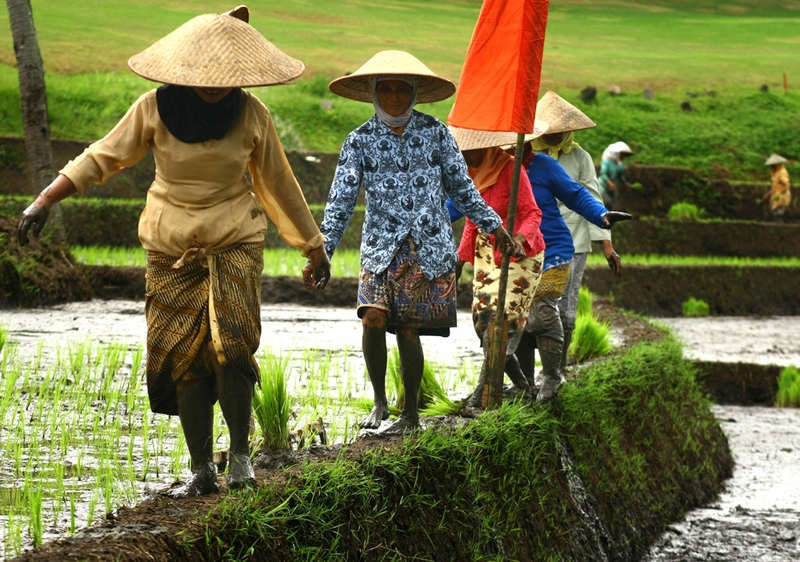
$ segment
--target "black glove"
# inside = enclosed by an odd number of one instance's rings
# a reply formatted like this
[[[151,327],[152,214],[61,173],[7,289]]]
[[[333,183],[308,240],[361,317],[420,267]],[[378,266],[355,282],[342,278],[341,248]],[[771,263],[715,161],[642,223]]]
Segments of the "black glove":
[[[19,244],[23,246],[29,243],[28,231],[33,227],[32,235],[37,239],[46,222],[49,215],[49,209],[45,206],[38,206],[32,204],[23,212],[23,216],[18,225],[18,234]]]
[[[632,215],[627,213],[616,211],[609,211],[603,216],[602,220],[604,228],[609,229],[617,222],[625,220],[632,220]]]

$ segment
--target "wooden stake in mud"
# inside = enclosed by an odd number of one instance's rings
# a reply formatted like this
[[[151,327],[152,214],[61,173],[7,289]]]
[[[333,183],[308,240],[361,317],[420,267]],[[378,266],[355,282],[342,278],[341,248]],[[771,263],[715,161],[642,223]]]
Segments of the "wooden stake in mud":
[[[508,333],[508,323],[505,311],[505,305],[510,255],[506,252],[503,256],[498,289],[498,298],[495,318],[490,324],[489,328],[491,332],[487,384],[488,390],[484,395],[483,408],[490,409],[498,407],[502,402],[502,393]],[[513,236],[523,154],[525,134],[518,132],[516,147],[506,227],[509,235]]]

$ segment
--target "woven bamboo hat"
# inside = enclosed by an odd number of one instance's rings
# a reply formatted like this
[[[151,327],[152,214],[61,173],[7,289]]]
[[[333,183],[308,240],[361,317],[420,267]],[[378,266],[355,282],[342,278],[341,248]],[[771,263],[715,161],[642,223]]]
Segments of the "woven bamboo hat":
[[[256,29],[249,25],[249,13],[246,6],[240,6],[225,14],[206,14],[194,18],[143,51],[130,58],[128,62],[130,68],[137,74],[152,81],[174,85],[213,88],[244,87],[263,86],[286,83],[302,74],[305,68],[302,62],[287,55],[263,37]]]
[[[455,83],[436,75],[420,61],[408,53],[395,50],[386,50],[378,53],[357,70],[351,74],[336,79],[329,84],[329,89],[339,96],[358,101],[372,103],[370,81],[373,76],[392,74],[413,76],[417,78],[417,103],[427,103],[444,100],[452,96],[456,90]]]
[[[771,166],[773,165],[787,163],[788,161],[787,159],[781,156],[774,152],[765,162],[765,166]]]
[[[576,131],[595,127],[596,125],[592,120],[576,107],[565,100],[552,91],[547,91],[537,104],[536,115],[549,124],[548,134],[554,133]]]
[[[467,129],[450,126],[447,126],[455,139],[460,151],[515,145],[517,137],[517,133],[509,132],[493,132]],[[536,119],[534,125],[534,132],[530,135],[526,135],[526,140],[530,140],[538,137],[548,132],[548,124],[542,120]]]
[[[549,91],[537,102],[536,116],[548,123],[549,127],[546,133],[548,134],[569,132],[591,128],[597,125],[577,108],[553,92]],[[539,135],[526,135],[526,142],[532,140]]]

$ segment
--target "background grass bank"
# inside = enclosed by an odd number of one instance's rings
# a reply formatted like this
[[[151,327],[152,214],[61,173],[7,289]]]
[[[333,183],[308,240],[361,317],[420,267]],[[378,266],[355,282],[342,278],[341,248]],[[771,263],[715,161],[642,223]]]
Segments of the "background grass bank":
[[[689,166],[703,175],[726,173],[735,178],[766,178],[763,161],[772,151],[800,159],[800,141],[794,133],[800,124],[800,59],[793,55],[800,40],[797,33],[800,11],[791,0],[738,0],[722,4],[709,0],[693,2],[636,0],[624,3],[568,0],[551,4],[540,92],[551,88],[586,111],[600,126],[580,134],[578,140],[598,161],[605,146],[622,138],[637,150],[632,162]],[[480,6],[477,0],[426,3],[415,0],[363,3],[300,0],[273,5],[260,0],[250,3],[253,25],[288,53],[305,61],[308,70],[294,86],[254,89],[275,114],[283,142],[288,148],[337,152],[346,134],[373,114],[369,105],[334,97],[327,89],[328,80],[356,69],[378,50],[394,48],[411,51],[438,73],[457,82]],[[37,0],[32,6],[46,67],[53,137],[89,140],[99,138],[112,127],[136,97],[154,85],[127,71],[126,60],[198,13],[229,10],[229,5],[211,1],[165,4],[154,0],[107,2],[92,0],[74,6],[55,0]],[[0,13],[0,135],[20,135],[22,130],[13,53],[6,12]],[[601,91],[595,104],[579,104],[577,91],[591,84]],[[444,120],[448,115],[453,99],[419,108]],[[604,92],[612,82],[621,86],[626,95],[612,98]],[[333,111],[321,108],[321,100],[334,100]],[[791,92],[783,94],[783,73],[787,74]],[[641,96],[645,87],[655,91],[652,101]],[[693,112],[680,109],[682,102],[690,102]],[[770,92],[757,91],[765,83]]]

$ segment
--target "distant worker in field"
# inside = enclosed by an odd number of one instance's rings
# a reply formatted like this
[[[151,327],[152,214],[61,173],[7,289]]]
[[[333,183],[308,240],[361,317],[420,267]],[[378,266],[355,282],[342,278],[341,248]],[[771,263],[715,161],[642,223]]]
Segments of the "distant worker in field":
[[[303,63],[286,55],[250,26],[248,8],[241,6],[228,13],[197,16],[128,61],[133,72],[164,85],[140,96],[113,130],[61,170],[59,175],[24,212],[19,227],[19,242],[26,245],[30,228],[37,237],[53,204],[139,162],[152,149],[157,169],[139,224],[139,237],[146,251],[147,386],[152,412],[179,416],[191,458],[192,476],[186,483],[167,492],[175,499],[218,492],[217,471],[212,459],[214,404],[218,399],[230,434],[227,483],[229,489],[257,486],[250,458],[249,436],[253,390],[260,374],[254,357],[261,338],[260,304],[266,212],[285,241],[310,259],[303,272],[306,288],[323,288],[330,275],[330,264],[322,246],[324,241],[288,163],[269,112],[261,101],[242,88],[286,83],[303,73]]]
[[[538,138],[531,140],[532,151],[542,152],[556,158],[570,177],[582,186],[602,205],[603,200],[598,188],[598,181],[592,157],[574,141],[575,131],[588,129],[597,126],[592,120],[577,108],[553,92],[549,90],[537,104],[536,117],[549,124],[547,132]],[[592,252],[592,241],[602,241],[605,257],[610,268],[617,277],[621,277],[622,272],[621,259],[614,249],[611,240],[611,231],[597,227],[559,200],[558,207],[571,233],[575,248],[568,283],[558,306],[564,334],[560,369],[563,373],[566,366],[569,347],[576,322],[579,290],[581,285],[588,253]]]
[[[784,165],[789,161],[780,155],[773,153],[765,162],[765,166],[771,166],[770,174],[771,172],[772,188],[761,198],[764,202],[769,201],[771,214],[775,222],[783,223],[785,214],[791,202],[791,196],[789,178],[788,172]]]
[[[603,153],[602,158],[599,185],[600,190],[606,209],[613,210],[616,205],[622,187],[630,188],[631,184],[625,179],[625,170],[626,166],[624,160],[634,153],[625,142],[620,141],[612,144],[607,147]]]
[[[434,117],[415,111],[414,104],[444,100],[455,94],[455,84],[432,73],[423,63],[404,51],[380,51],[355,72],[330,82],[330,91],[343,97],[372,104],[376,114],[348,136],[342,147],[321,226],[328,255],[332,257],[350,219],[363,185],[366,206],[362,234],[357,313],[363,324],[362,348],[374,395],[374,408],[360,425],[364,428],[378,428],[389,415],[385,386],[387,357],[386,332],[396,333],[405,397],[401,416],[385,431],[400,434],[419,427],[418,396],[425,362],[420,335],[448,336],[450,328],[456,325],[456,291],[455,266],[458,254],[445,202],[449,196],[458,209],[493,236],[503,250],[514,246],[499,217],[482,199],[469,176],[462,156],[448,128]]]

